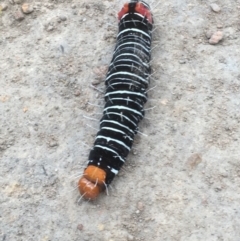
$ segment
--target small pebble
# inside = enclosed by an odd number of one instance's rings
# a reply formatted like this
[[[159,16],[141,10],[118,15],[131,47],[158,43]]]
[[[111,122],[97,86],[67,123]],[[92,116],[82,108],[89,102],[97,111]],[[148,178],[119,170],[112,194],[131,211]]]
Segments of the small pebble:
[[[221,186],[218,186],[214,187],[214,189],[216,192],[220,192],[222,189],[222,187]]]
[[[225,58],[223,57],[222,56],[219,60],[220,63],[227,64],[227,62]]]
[[[60,16],[61,21],[66,21],[68,19],[64,16]]]
[[[213,31],[208,31],[206,32],[206,36],[209,40],[213,34]]]
[[[144,208],[144,204],[142,202],[138,202],[137,207],[141,212]]]
[[[105,227],[103,224],[99,224],[98,226],[98,230],[101,231],[103,231]]]
[[[211,38],[209,39],[209,43],[214,45],[220,42],[223,38],[223,32],[221,31],[216,31],[216,32],[212,34]]]
[[[180,64],[185,64],[187,62],[183,59],[182,59],[180,60],[179,61]]]
[[[186,164],[190,169],[194,169],[202,162],[202,158],[201,154],[197,153],[195,153],[191,155],[188,159],[186,163]]]
[[[129,241],[133,241],[134,239],[134,237],[132,235],[128,234],[127,239]]]
[[[23,13],[28,14],[33,12],[33,10],[34,10],[32,5],[27,3],[25,3],[22,5],[22,9]]]
[[[64,48],[61,44],[60,47],[60,51],[61,49],[62,54],[64,54]]]
[[[96,79],[92,81],[91,84],[95,86],[101,83],[102,81],[100,79]]]
[[[221,11],[221,8],[219,7],[220,6],[215,3],[214,3],[210,5],[211,9],[215,12],[217,12],[217,13]]]
[[[108,66],[102,65],[104,66],[100,66],[93,69],[94,74],[96,75],[96,79],[99,80],[103,81],[102,80],[104,79],[108,69]]]
[[[57,142],[53,140],[54,141],[50,141],[49,146],[49,147],[53,147],[58,146],[58,143]]]
[[[74,93],[75,96],[80,96],[81,93],[80,90],[76,90]]]
[[[22,0],[14,0],[14,3],[18,4],[22,3]]]
[[[20,11],[17,11],[13,14],[15,19],[18,21],[22,21],[25,17],[23,13],[19,10]]]
[[[77,229],[81,231],[83,230],[83,224],[78,224]]]
[[[197,36],[197,33],[193,33],[192,36],[194,38],[198,37]]]
[[[169,101],[166,99],[164,99],[159,102],[163,105],[167,105]]]
[[[177,124],[174,124],[172,127],[172,131],[177,131]]]
[[[1,5],[1,10],[3,11],[7,10],[8,6],[7,4],[3,3]]]
[[[52,26],[48,26],[47,31],[49,32],[54,30],[54,27]]]

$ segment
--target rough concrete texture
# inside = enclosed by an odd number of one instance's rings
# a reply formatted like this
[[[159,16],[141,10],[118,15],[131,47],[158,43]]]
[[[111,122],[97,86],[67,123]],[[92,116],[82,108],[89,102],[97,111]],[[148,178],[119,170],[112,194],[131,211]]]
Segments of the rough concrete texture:
[[[98,128],[103,108],[104,75],[111,59],[117,33],[117,14],[125,1],[68,0],[27,1],[31,6],[25,8],[28,14],[22,13],[21,6],[25,1],[1,0],[0,25],[0,125],[0,241],[55,241],[59,240],[74,241],[143,241],[148,240],[161,241],[196,241],[240,241],[240,190],[240,172],[239,151],[240,129],[240,46],[240,0],[234,0],[175,0],[149,1],[153,9],[155,24],[152,58],[153,74],[146,109],[156,107],[146,111],[146,118],[141,122],[140,131],[145,135],[137,135],[133,149],[124,167],[109,189],[109,197],[103,192],[95,202],[78,201],[80,196],[76,188],[79,177],[83,171]],[[223,39],[210,44],[209,40],[218,30],[222,33]]]

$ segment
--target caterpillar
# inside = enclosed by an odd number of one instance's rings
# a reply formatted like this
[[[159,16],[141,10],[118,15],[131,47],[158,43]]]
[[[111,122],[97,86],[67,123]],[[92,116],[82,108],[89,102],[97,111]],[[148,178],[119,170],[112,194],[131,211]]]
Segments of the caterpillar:
[[[144,116],[144,111],[143,107],[147,100],[147,90],[149,83],[151,69],[149,63],[151,56],[150,51],[152,35],[153,21],[149,5],[145,2],[141,0],[132,0],[128,3],[125,3],[118,15],[119,24],[118,22],[119,31],[115,48],[111,62],[109,66],[105,81],[106,88],[105,95],[105,104],[103,112],[103,116],[100,121],[100,128],[96,136],[93,148],[90,152],[87,167],[79,181],[78,186],[81,196],[90,200],[94,200],[111,182],[122,166],[125,162],[127,156],[131,149],[135,135],[138,131],[138,125]]]

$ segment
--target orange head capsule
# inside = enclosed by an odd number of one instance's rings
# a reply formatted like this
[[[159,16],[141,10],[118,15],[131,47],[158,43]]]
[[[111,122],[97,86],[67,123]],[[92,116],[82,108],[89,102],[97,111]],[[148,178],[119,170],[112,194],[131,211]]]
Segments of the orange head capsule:
[[[106,173],[105,171],[98,167],[89,165],[85,170],[83,175],[80,179],[78,183],[78,186],[80,194],[85,198],[90,200],[94,200],[99,194],[100,192],[104,190],[105,187]]]

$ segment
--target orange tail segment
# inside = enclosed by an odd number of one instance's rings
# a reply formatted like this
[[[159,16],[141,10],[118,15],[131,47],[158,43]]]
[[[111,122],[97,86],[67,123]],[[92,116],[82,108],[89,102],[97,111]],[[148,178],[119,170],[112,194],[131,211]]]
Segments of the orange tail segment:
[[[79,181],[78,183],[78,187],[81,195],[83,195],[83,197],[87,199],[92,200],[96,199],[100,192],[104,190],[105,186],[106,172],[103,170],[97,167],[89,165],[85,170],[83,175]]]

